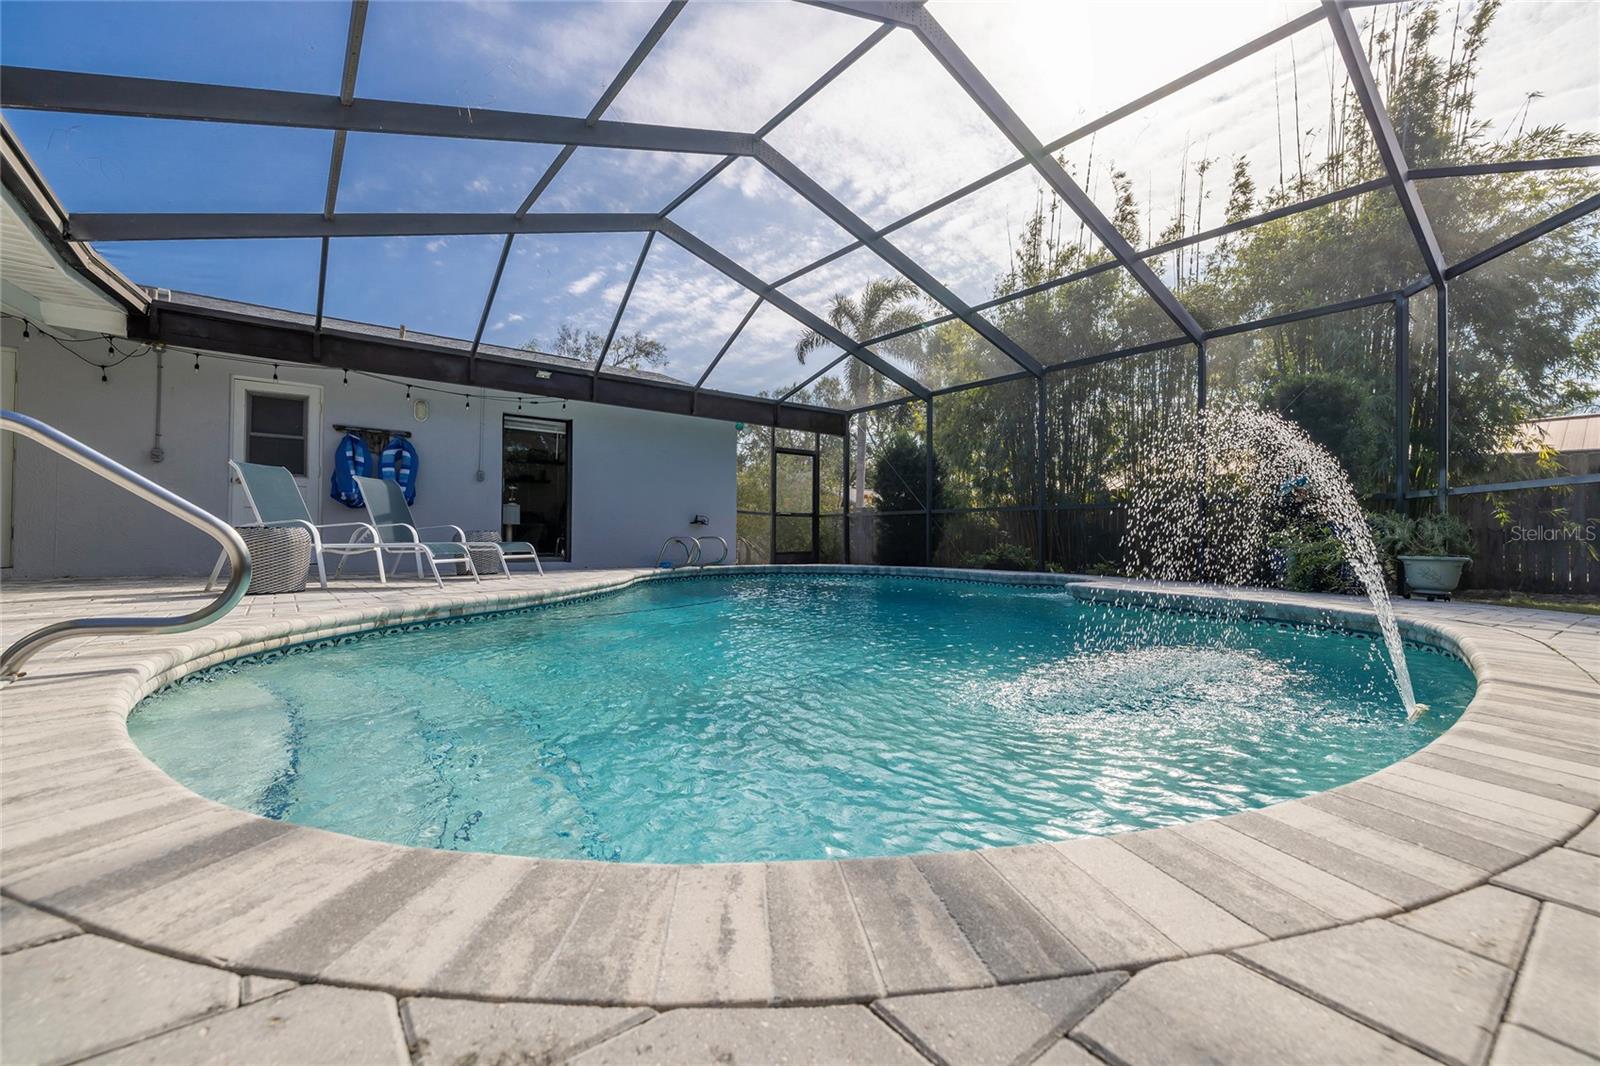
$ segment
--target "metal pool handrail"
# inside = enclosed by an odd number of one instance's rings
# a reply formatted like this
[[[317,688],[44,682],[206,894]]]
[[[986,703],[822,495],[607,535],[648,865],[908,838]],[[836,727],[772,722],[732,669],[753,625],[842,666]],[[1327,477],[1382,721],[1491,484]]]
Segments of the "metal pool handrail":
[[[677,536],[666,538],[656,560],[655,566],[659,568],[664,560],[670,547],[675,543],[682,547],[687,555],[683,566],[686,568],[694,565],[699,552],[699,543],[691,538]]]
[[[706,535],[693,538],[696,550],[695,555],[698,560],[698,566],[703,567],[721,564],[729,557],[729,546],[726,540],[718,535]],[[721,544],[722,552],[718,559],[708,562],[704,559],[702,541],[712,540]]]
[[[23,675],[22,667],[35,653],[58,641],[80,635],[141,634],[190,631],[205,626],[230,611],[244,595],[250,581],[251,565],[248,549],[237,532],[228,523],[134,471],[33,417],[7,410],[0,410],[0,430],[31,439],[215,538],[231,561],[231,578],[220,595],[206,606],[184,615],[172,617],[136,617],[68,620],[44,626],[16,640],[0,656],[0,679],[12,680]]]

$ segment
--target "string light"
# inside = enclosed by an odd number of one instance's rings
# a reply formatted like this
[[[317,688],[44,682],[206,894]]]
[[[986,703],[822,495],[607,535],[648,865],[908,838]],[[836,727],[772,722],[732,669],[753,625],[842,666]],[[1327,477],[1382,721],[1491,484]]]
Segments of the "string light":
[[[124,352],[116,348],[113,335],[104,333],[98,334],[107,345],[107,356],[105,362],[97,361],[85,354],[77,345],[90,342],[93,337],[75,338],[64,338],[53,333],[42,324],[38,333],[84,364],[103,371],[110,366],[116,366],[131,359],[141,357],[154,350],[152,344],[144,344],[132,351]],[[0,312],[0,318],[23,322],[23,337],[31,340],[33,333],[31,320],[6,312]]]
[[[197,351],[194,358],[194,371],[197,372],[200,370],[200,357]]]
[[[411,400],[411,386],[407,383],[405,396],[407,400]]]
[[[466,409],[470,409],[471,405],[470,398],[470,393],[465,398],[466,401],[465,404]]]
[[[278,368],[278,364],[273,364],[273,380],[275,381],[279,380]]]
[[[106,367],[102,366],[101,369],[102,373],[100,379],[102,383],[107,383],[108,379],[106,371]]]
[[[348,385],[349,383],[349,371],[346,367],[343,372],[343,384]]]

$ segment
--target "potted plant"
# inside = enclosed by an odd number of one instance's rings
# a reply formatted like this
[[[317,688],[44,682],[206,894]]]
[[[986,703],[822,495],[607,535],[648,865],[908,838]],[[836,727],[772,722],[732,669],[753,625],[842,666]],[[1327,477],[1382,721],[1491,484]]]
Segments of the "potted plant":
[[[1413,519],[1391,514],[1381,525],[1374,523],[1374,531],[1381,547],[1393,555],[1402,567],[1401,585],[1406,596],[1420,595],[1429,599],[1448,598],[1458,588],[1463,568],[1470,563],[1471,533],[1465,523],[1451,515],[1431,511]]]

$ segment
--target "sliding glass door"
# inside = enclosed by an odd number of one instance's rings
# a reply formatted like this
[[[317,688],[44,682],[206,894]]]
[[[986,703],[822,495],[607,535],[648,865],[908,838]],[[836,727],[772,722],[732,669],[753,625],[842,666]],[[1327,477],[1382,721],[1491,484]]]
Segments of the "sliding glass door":
[[[570,560],[571,468],[571,421],[505,415],[503,426],[503,457],[502,534],[506,539],[531,542],[544,559]]]

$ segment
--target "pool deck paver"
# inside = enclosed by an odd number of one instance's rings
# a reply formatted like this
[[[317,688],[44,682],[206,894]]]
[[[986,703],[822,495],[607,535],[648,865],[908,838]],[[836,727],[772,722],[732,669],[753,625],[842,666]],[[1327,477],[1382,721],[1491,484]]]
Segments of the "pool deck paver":
[[[1071,1032],[1073,1037],[1099,1056],[1118,1063],[1180,1063],[1225,1062],[1319,1066],[1431,1063],[1437,1061],[1350,1017],[1289,988],[1229,957],[1209,955],[1156,965],[1137,974]]]
[[[312,1063],[391,1064],[406,1066],[412,1061],[393,997],[379,992],[316,985],[304,986],[173,1030],[85,1061],[100,1066],[170,1066],[175,1063],[233,1066],[243,1061],[255,1066],[301,1066]]]
[[[62,919],[27,906],[9,898],[0,898],[0,954],[5,954],[77,935],[80,931],[78,927]]]
[[[140,697],[193,669],[289,644],[598,592],[661,576],[652,571],[572,571],[444,588],[356,580],[285,597],[250,597],[217,626],[184,635],[71,642],[40,655],[30,676],[0,691],[0,936],[5,1062],[749,1062],[1134,1063],[1153,1062],[1600,1062],[1600,618],[1465,604],[1396,604],[1411,637],[1460,653],[1479,676],[1478,695],[1458,723],[1420,753],[1355,783],[1269,808],[1140,833],[972,852],[881,859],[678,867],[560,861],[409,849],[261,819],[196,797],[149,763],[127,738],[126,715]],[[191,609],[203,595],[179,581],[7,583],[2,600],[6,635],[67,616]],[[1351,599],[1071,579],[1075,597],[1372,628],[1370,616]],[[1062,585],[1058,576],[918,571],[917,577]]]
[[[1017,1063],[1029,1063],[1114,992],[1128,978],[1125,973],[1114,971],[984,989],[886,998],[874,1003],[873,1008],[929,1059],[941,1066],[1007,1066]]]
[[[240,978],[227,971],[186,962],[95,935],[80,935],[0,956],[0,1002],[3,1006],[5,1024],[0,1030],[0,1060],[9,1063],[47,1063],[70,1062],[152,1037],[191,1021],[238,1007]]]
[[[1528,947],[1507,1014],[1506,1020],[1600,1058],[1600,956],[1600,918],[1553,903],[1542,907]]]
[[[1254,969],[1455,1066],[1472,1066],[1485,1060],[1512,984],[1511,969],[1383,919],[1372,920],[1242,949],[1235,956]]]
[[[459,999],[413,998],[402,1001],[399,1009],[416,1066],[459,1066],[464,1063],[496,1064],[555,1063],[572,1057],[656,1016],[655,1010],[637,1007],[602,1007],[524,1003],[493,1003]]]

